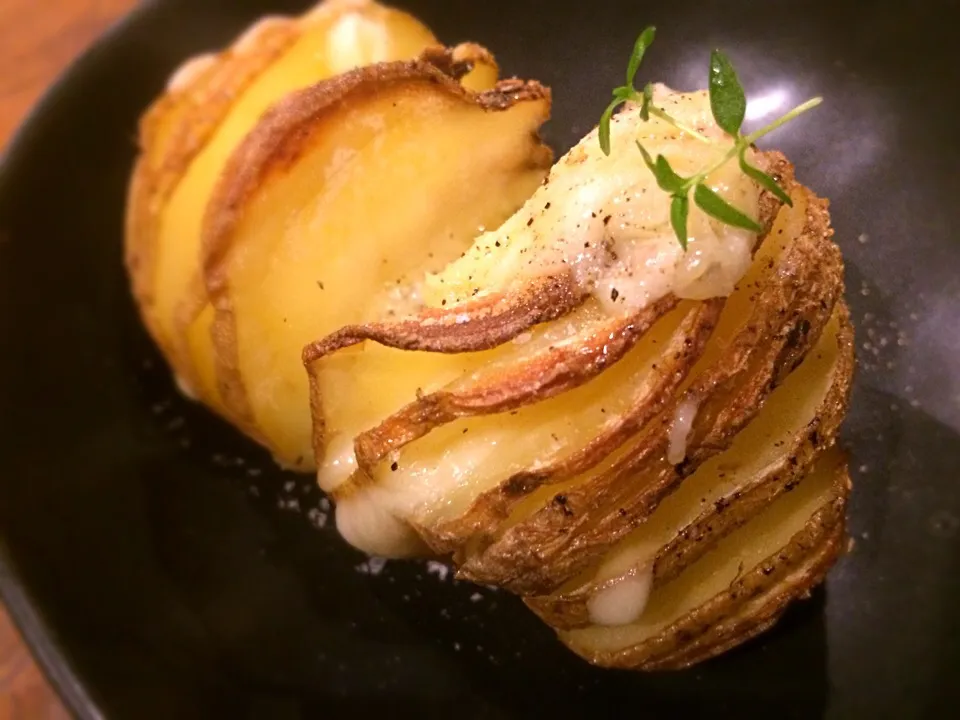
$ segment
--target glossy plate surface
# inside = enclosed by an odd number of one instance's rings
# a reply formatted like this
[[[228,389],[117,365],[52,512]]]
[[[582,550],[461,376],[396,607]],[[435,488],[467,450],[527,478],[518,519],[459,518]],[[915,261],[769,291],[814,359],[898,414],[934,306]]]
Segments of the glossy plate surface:
[[[687,672],[649,676],[595,670],[568,653],[516,599],[454,581],[440,570],[415,563],[369,564],[339,541],[311,479],[284,475],[237,434],[176,395],[162,362],[137,322],[120,262],[124,190],[133,157],[136,119],[176,65],[192,53],[221,46],[260,13],[298,11],[307,3],[227,0],[168,0],[146,5],[77,64],[33,116],[0,168],[0,576],[5,599],[69,704],[82,716],[286,718],[421,714],[466,717],[563,717],[626,712],[638,717],[918,717],[956,704],[960,658],[960,245],[958,94],[960,72],[950,11],[957,2],[831,0],[673,3],[609,0],[563,3],[427,0],[403,2],[448,43],[471,38],[492,48],[506,73],[537,78],[554,87],[554,114],[545,135],[561,151],[592,127],[621,74],[636,33],[649,22],[659,25],[658,40],[641,74],[685,89],[704,85],[709,48],[720,45],[731,55],[751,96],[786,105],[823,93],[826,105],[770,138],[798,164],[800,178],[833,201],[834,222],[848,262],[848,292],[858,329],[859,377],[846,433],[856,485],[850,517],[856,549],[834,570],[824,591],[791,612],[776,630],[730,655]]]

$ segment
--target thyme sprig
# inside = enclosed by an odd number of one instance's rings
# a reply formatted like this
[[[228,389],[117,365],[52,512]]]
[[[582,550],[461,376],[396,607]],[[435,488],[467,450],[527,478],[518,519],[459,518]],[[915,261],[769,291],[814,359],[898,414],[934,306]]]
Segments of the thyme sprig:
[[[745,92],[729,59],[720,50],[714,50],[710,57],[708,89],[711,111],[717,126],[734,139],[733,145],[720,158],[689,177],[677,175],[663,154],[653,158],[639,141],[635,141],[645,163],[653,174],[659,187],[672,196],[670,213],[671,225],[682,248],[687,249],[687,224],[692,190],[694,203],[706,214],[728,225],[756,232],[763,231],[758,222],[725,200],[705,184],[706,178],[737,156],[741,172],[788,205],[792,205],[791,199],[774,178],[748,162],[746,155],[748,149],[759,139],[821,103],[823,98],[815,97],[801,104],[767,125],[746,135],[741,130],[745,118],[747,102]],[[635,88],[635,78],[644,56],[655,38],[655,28],[651,26],[642,32],[635,43],[626,70],[626,84],[613,90],[613,99],[602,114],[598,130],[599,143],[604,153],[610,155],[610,123],[614,112],[622,104],[629,101],[640,103],[639,117],[646,122],[652,114],[701,142],[710,143],[711,139],[676,119],[654,104],[652,84],[648,83],[640,91]]]

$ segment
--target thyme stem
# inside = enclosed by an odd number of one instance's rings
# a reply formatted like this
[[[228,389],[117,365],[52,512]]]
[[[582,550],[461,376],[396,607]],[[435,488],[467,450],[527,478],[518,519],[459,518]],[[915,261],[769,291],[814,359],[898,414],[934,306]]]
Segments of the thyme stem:
[[[794,108],[781,117],[765,126],[744,137],[743,140],[747,145],[751,145],[757,140],[773,131],[807,111],[817,106],[822,103],[823,98],[818,96],[811,99]]]
[[[711,140],[693,128],[677,120],[659,108],[654,106],[649,106],[649,113],[665,121],[694,138],[704,143],[710,144]]]
[[[776,120],[748,135],[737,138],[732,147],[716,162],[686,180],[682,188],[683,193],[695,186],[735,157],[744,146],[748,147],[752,145],[758,140],[803,113],[819,105],[822,101],[822,97],[815,97],[803,103]],[[654,114],[655,108],[650,108],[650,113]],[[678,129],[684,129],[678,125]]]
[[[711,111],[717,126],[733,139],[732,145],[717,160],[690,177],[684,178],[677,174],[663,155],[657,155],[655,159],[636,141],[645,163],[654,175],[660,188],[671,195],[671,224],[681,246],[687,250],[686,226],[690,203],[689,192],[694,190],[694,203],[707,214],[730,226],[759,231],[760,225],[703,184],[705,179],[738,155],[741,171],[750,179],[788,205],[792,204],[789,196],[776,179],[748,162],[744,154],[756,141],[821,103],[822,97],[815,97],[795,107],[777,119],[747,135],[742,134],[741,129],[746,116],[747,100],[744,90],[730,61],[719,49],[711,52],[709,78],[709,95]],[[636,42],[627,69],[626,84],[613,90],[613,100],[602,114],[598,128],[598,138],[603,154],[610,155],[610,124],[613,111],[622,103],[630,101],[640,104],[640,119],[646,121],[653,115],[693,138],[708,145],[719,145],[697,130],[680,121],[653,104],[653,86],[648,83],[641,92],[633,85],[636,73],[646,51],[653,42],[655,29],[651,26],[645,29]]]

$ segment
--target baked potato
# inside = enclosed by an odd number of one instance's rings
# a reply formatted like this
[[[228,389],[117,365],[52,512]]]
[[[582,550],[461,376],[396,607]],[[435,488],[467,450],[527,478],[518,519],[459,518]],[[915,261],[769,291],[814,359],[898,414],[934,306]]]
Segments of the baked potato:
[[[372,3],[329,2],[304,18],[267,24],[217,59],[189,66],[145,117],[128,210],[127,263],[143,318],[185,388],[270,450],[283,467],[312,471],[337,506],[337,527],[348,542],[376,556],[448,558],[463,578],[517,592],[575,653],[598,665],[641,669],[680,668],[720,653],[771,626],[791,601],[810,593],[845,547],[844,511],[851,484],[836,439],[847,407],[854,365],[852,330],[843,297],[843,261],[832,237],[827,203],[797,181],[784,155],[748,148],[743,158],[779,182],[777,192],[731,165],[717,164],[704,180],[718,196],[752,218],[750,227],[732,227],[694,205],[685,221],[686,244],[677,244],[672,204],[634,145],[638,138],[684,176],[731,149],[733,140],[713,119],[708,92],[678,93],[661,86],[650,91],[671,112],[671,123],[632,103],[611,119],[608,151],[601,152],[596,128],[555,164],[537,132],[550,113],[550,91],[535,81],[496,80],[496,64],[488,51],[471,43],[444,50],[414,19]],[[349,12],[388,29],[390,48],[340,47]],[[289,47],[296,31],[345,60],[308,70]]]
[[[693,214],[691,243],[685,253],[669,234],[669,198],[655,195],[654,179],[629,143],[641,126],[637,106],[617,115],[611,131],[612,154],[601,155],[593,132],[557,163],[544,183],[502,227],[483,233],[460,259],[414,284],[421,306],[417,313],[345,327],[306,347],[303,360],[315,381],[344,353],[369,353],[395,370],[390,391],[405,391],[408,402],[387,415],[396,398],[371,400],[383,381],[354,364],[358,402],[379,404],[382,417],[348,441],[328,442],[325,397],[316,381],[312,400],[321,486],[336,499],[338,528],[350,542],[374,554],[400,556],[428,552],[453,558],[461,577],[517,592],[577,652],[597,664],[642,668],[673,667],[700,660],[752,635],[817,582],[843,546],[843,510],[849,486],[843,461],[831,452],[847,405],[853,368],[852,332],[843,299],[843,261],[832,239],[826,203],[796,181],[788,161],[777,153],[756,153],[751,160],[776,177],[790,195],[792,206],[783,206],[775,195],[731,174],[709,180],[739,205],[753,208],[765,229],[759,236]],[[739,591],[676,610],[657,603],[717,563],[743,565],[749,577],[749,605]],[[642,125],[645,142],[683,171],[710,150],[651,119]],[[712,137],[706,93],[678,94],[660,89],[674,116]],[[426,352],[436,356],[430,378],[407,373]],[[783,531],[774,544],[764,544],[770,521]],[[736,631],[717,625],[716,617],[736,616]],[[780,497],[803,485],[802,502]],[[713,244],[725,245],[724,256],[710,256]]]
[[[442,263],[468,243],[479,227],[498,224],[539,184],[552,156],[535,135],[549,111],[549,94],[538,84],[509,81],[477,94],[456,82],[461,73],[490,57],[476,46],[461,46],[449,51],[427,51],[419,60],[368,66],[295,94],[274,107],[236,149],[207,207],[203,259],[206,286],[215,314],[212,328],[216,371],[227,407],[260,437],[284,466],[307,469],[314,462],[308,379],[299,356],[307,341],[346,323],[365,319],[382,306],[402,307],[405,278],[423,263]],[[333,429],[342,422],[332,411],[353,403],[352,368],[313,379],[324,392],[331,414],[322,421]],[[481,182],[499,190],[478,198]],[[399,189],[417,187],[417,194]]]
[[[209,200],[231,154],[271,106],[291,93],[354,68],[377,62],[412,58],[438,42],[429,29],[408,14],[369,0],[326,0],[299,18],[268,17],[248,29],[227,50],[196,57],[184,63],[170,78],[165,92],[147,111],[140,124],[139,140],[140,154],[130,185],[126,219],[126,264],[145,324],[173,367],[182,389],[252,433],[255,428],[224,401],[214,366],[216,355],[209,335],[214,313],[208,298],[201,266],[202,228]],[[492,57],[478,49],[471,54],[477,66],[463,81],[465,86],[477,89],[492,87],[498,73]]]

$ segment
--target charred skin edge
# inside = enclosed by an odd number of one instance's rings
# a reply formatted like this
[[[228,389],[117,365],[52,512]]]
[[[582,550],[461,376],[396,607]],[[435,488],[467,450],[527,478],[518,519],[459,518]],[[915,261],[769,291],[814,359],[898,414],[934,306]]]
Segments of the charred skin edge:
[[[746,523],[784,493],[792,490],[810,470],[821,455],[834,446],[849,403],[855,365],[852,327],[846,305],[841,301],[837,308],[840,318],[840,327],[837,339],[839,354],[834,370],[834,380],[816,411],[815,417],[796,438],[793,446],[786,450],[782,460],[771,467],[761,478],[721,499],[678,532],[674,539],[657,552],[654,562],[654,588],[672,580],[711,549],[722,539]],[[591,625],[587,603],[591,595],[616,583],[614,578],[603,582],[586,584],[561,595],[531,596],[524,598],[525,603],[546,623],[557,629],[575,629]]]
[[[565,338],[561,347],[551,346],[516,365],[512,364],[461,388],[451,387],[422,396],[382,422],[376,427],[357,436],[355,446],[358,463],[361,468],[371,468],[391,452],[425,435],[435,428],[460,418],[506,412],[555,396],[583,384],[623,358],[653,324],[680,302],[671,295],[631,316],[592,323],[574,337],[581,343],[570,343],[571,338]]]
[[[419,59],[430,63],[451,77],[459,80],[478,66],[483,65],[497,71],[498,67],[494,57],[486,48],[474,43],[463,43],[449,49],[438,46],[424,49]],[[199,267],[191,279],[183,300],[178,304],[174,321],[174,342],[185,358],[191,358],[187,332],[210,303],[204,272]],[[318,11],[335,12],[350,11],[356,6],[361,7],[368,4],[368,0],[359,0],[353,3],[347,2],[338,7],[332,5],[325,8],[323,4]],[[252,421],[250,417],[244,416],[244,422],[249,425]],[[503,81],[503,87],[510,87],[509,81]]]
[[[794,489],[823,453],[835,445],[849,404],[854,376],[855,362],[853,341],[854,335],[847,305],[841,300],[837,308],[840,318],[840,327],[837,339],[839,351],[833,382],[817,411],[815,419],[808,424],[784,458],[761,479],[721,500],[711,509],[703,513],[681,531],[677,537],[657,554],[654,567],[655,586],[673,579],[705,553],[718,541],[740,527],[783,494]],[[739,512],[729,513],[735,502]],[[698,542],[708,536],[711,542]]]
[[[623,418],[621,422],[569,456],[538,470],[518,473],[480,495],[463,516],[437,525],[428,522],[412,521],[413,526],[435,553],[454,555],[455,562],[464,562],[467,545],[473,547],[489,544],[499,525],[519,501],[542,486],[565,479],[590,468],[612,452],[660,412],[703,352],[725,302],[723,297],[701,303],[684,322],[685,334],[673,336],[668,351],[673,353],[680,366],[668,374],[660,376],[658,381]],[[781,152],[768,152],[760,155],[760,165],[788,188],[794,184],[792,167]],[[379,436],[371,438],[376,444],[371,455],[377,461],[400,446],[425,435],[434,425],[423,431],[422,416],[414,416],[418,425],[399,443],[387,446],[378,428],[374,430]],[[760,216],[766,229],[771,226],[780,206],[779,199],[765,191],[760,198]],[[359,465],[370,476],[369,462],[362,458],[362,453],[369,451],[369,438],[360,435],[355,445]],[[367,481],[364,477],[355,476],[361,484]],[[492,412],[514,409],[508,406]],[[531,399],[542,399],[551,395],[542,395]],[[415,404],[409,407],[415,411],[420,410]]]
[[[549,482],[553,475],[549,470],[544,473],[522,472],[482,494],[460,518],[433,526],[411,519],[406,520],[436,556],[463,554],[464,538],[472,542],[483,534],[492,534],[500,522],[517,502],[542,484]],[[723,304],[722,299],[701,304],[691,311],[674,334],[671,344],[667,346],[668,353],[674,353],[683,362],[681,366],[659,376],[659,380],[634,406],[625,423],[616,429],[626,432],[643,422],[642,418],[656,414],[656,408],[662,408],[703,351]],[[366,469],[363,463],[358,461],[358,470],[328,494],[336,501],[352,496],[364,488],[376,484],[373,474]],[[600,436],[600,445],[596,440],[580,451],[551,467],[559,472],[574,462],[589,462],[592,457],[601,457],[607,453],[606,437],[616,435],[616,431]],[[318,397],[319,389],[315,376],[311,374],[312,399]],[[312,405],[315,418],[322,417],[322,406]],[[703,329],[702,335],[691,335],[691,329]],[[323,446],[315,446],[315,452],[322,453]]]
[[[308,368],[319,359],[337,351],[369,340],[395,349],[452,354],[489,350],[512,340],[535,325],[559,318],[580,306],[587,297],[575,284],[570,274],[542,278],[516,293],[491,295],[440,309],[429,308],[413,318],[394,322],[346,326],[304,348],[302,360]]]
[[[734,436],[756,415],[765,397],[792,367],[785,362],[794,363],[806,353],[819,336],[843,287],[839,270],[822,295],[816,293],[818,285],[805,276],[825,268],[808,262],[791,278],[794,298],[799,298],[798,305],[787,304],[784,313],[762,313],[758,331],[755,325],[742,334],[746,340],[754,329],[756,337],[746,343],[732,345],[726,357],[695,381],[694,385],[624,452],[612,467],[563,494],[563,503],[551,502],[504,533],[494,544],[468,559],[460,571],[463,577],[486,584],[497,584],[523,595],[547,595],[592,564],[612,545],[651,515],[664,497],[670,493],[704,461],[728,448]],[[687,398],[698,399],[699,409],[688,445],[687,459],[676,467],[665,462],[669,427],[677,405]],[[773,340],[757,349],[754,344],[772,336]],[[807,328],[806,334],[794,332],[800,326]],[[636,478],[644,478],[644,484],[638,488]]]
[[[684,669],[718,656],[757,637],[773,627],[781,618],[792,603],[808,599],[815,588],[824,582],[829,571],[845,552],[847,534],[845,521],[842,517],[838,525],[824,542],[823,546],[814,553],[805,565],[808,575],[803,578],[802,584],[793,588],[793,594],[771,592],[769,604],[760,606],[759,598],[751,609],[754,613],[721,622],[710,635],[691,647],[675,654],[643,665],[639,669],[651,671]]]
[[[775,150],[757,151],[755,162],[757,166],[770,176],[790,195],[802,188],[795,178],[794,166],[782,152]],[[758,216],[766,229],[770,229],[782,205],[781,200],[767,190],[763,190],[760,194],[758,205]]]
[[[651,515],[661,500],[708,458],[727,448],[739,431],[757,414],[764,398],[815,343],[842,291],[842,259],[833,242],[827,242],[828,256],[785,268],[781,258],[781,271],[787,273],[781,312],[770,313],[768,308],[754,308],[754,319],[721,359],[665,411],[609,469],[564,493],[563,503],[549,501],[537,511],[503,533],[492,545],[481,549],[466,560],[460,570],[461,577],[484,584],[498,585],[521,595],[548,595],[597,560],[611,546]],[[700,399],[685,462],[675,466],[666,463],[667,435],[676,406],[688,398]],[[832,235],[825,203],[809,193],[805,227],[794,243],[820,247]],[[762,358],[757,362],[757,342],[772,337],[774,342],[761,345]],[[645,478],[641,488],[632,479]],[[802,311],[815,313],[805,318]]]
[[[473,65],[465,59],[473,53],[477,61],[484,61],[490,55],[469,44],[453,50],[430,49],[416,60],[380,63],[349,71],[292,94],[269,110],[232,154],[210,199],[204,221],[202,244],[202,267],[207,293],[215,312],[211,333],[220,392],[226,408],[242,427],[260,441],[239,364],[235,321],[229,285],[229,265],[234,234],[251,199],[271,175],[287,171],[323,128],[325,115],[336,110],[340,102],[353,93],[378,94],[390,86],[414,83],[436,86],[485,110],[502,111],[520,102],[551,98],[549,90],[536,82],[504,81],[488,92],[473,93],[463,88],[458,81]],[[571,281],[547,286],[532,303],[549,298],[553,303],[571,305],[570,294]],[[552,156],[549,149],[541,145],[546,164]],[[313,357],[308,347],[304,357]]]
[[[196,157],[226,117],[238,96],[296,42],[302,31],[296,19],[274,19],[248,31],[231,47],[215,55],[190,59],[182,64],[177,72],[189,70],[190,63],[205,62],[207,67],[199,68],[180,86],[171,88],[147,110],[139,125],[139,155],[129,184],[125,224],[124,261],[141,315],[151,335],[167,356],[178,359],[177,372],[193,369],[188,356],[181,357],[174,345],[174,339],[167,337],[155,321],[152,314],[156,257],[161,215],[174,191]],[[164,142],[160,143],[158,126],[164,123],[162,118],[173,111],[178,115]]]
[[[664,349],[663,357],[673,358],[673,365],[658,373],[656,379],[620,418],[617,424],[567,456],[543,468],[516,473],[503,482],[481,494],[461,517],[432,526],[422,522],[416,525],[418,531],[433,551],[443,554],[454,553],[455,562],[463,562],[466,537],[470,545],[490,543],[500,524],[520,501],[539,488],[572,476],[595,465],[662,411],[701,356],[716,324],[725,301],[721,298],[700,303],[692,309],[682,321]]]
[[[845,461],[838,464],[834,489],[835,497],[815,512],[800,531],[793,536],[787,545],[769,556],[728,588],[673,623],[655,636],[638,645],[611,652],[592,652],[573,643],[565,643],[572,650],[593,664],[604,667],[643,670],[680,669],[717,655],[756,636],[773,625],[793,601],[808,596],[812,589],[821,583],[846,546],[845,513],[851,485]]]

